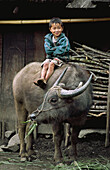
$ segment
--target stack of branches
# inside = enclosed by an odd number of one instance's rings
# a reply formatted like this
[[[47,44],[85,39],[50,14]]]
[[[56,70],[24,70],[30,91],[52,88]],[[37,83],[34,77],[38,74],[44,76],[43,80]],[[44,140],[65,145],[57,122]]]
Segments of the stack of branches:
[[[91,108],[90,107],[89,115],[92,115],[98,117],[104,114],[106,114],[107,110],[107,101],[108,89],[109,71],[110,57],[110,53],[108,52],[103,52],[99,50],[94,49],[85,45],[82,45],[78,43],[74,42],[76,46],[74,51],[71,49],[72,54],[74,54],[70,57],[70,61],[82,66],[86,66],[87,70],[94,73],[94,75],[95,79],[92,81],[93,89],[93,104]]]

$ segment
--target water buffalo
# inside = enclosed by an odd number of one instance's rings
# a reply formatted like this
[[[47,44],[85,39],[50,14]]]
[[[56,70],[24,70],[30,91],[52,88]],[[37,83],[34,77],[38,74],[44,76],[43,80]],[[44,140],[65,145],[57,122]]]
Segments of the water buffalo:
[[[61,67],[55,70],[53,74],[49,80],[45,89],[42,89],[33,83],[36,79],[40,77],[41,67],[41,63],[37,62],[33,62],[24,67],[15,77],[13,81],[13,93],[14,97],[15,105],[18,121],[18,130],[20,141],[20,152],[21,160],[25,160],[30,157],[33,153],[32,140],[32,134],[28,136],[27,142],[25,145],[25,132],[28,128],[25,124],[21,123],[25,121],[30,117],[33,120],[37,121],[38,124],[51,122],[52,124],[54,144],[55,144],[55,151],[54,158],[56,162],[60,162],[62,158],[61,149],[60,149],[62,138],[62,125],[65,121],[70,124],[72,128],[71,139],[71,144],[72,148],[71,151],[71,155],[74,155],[74,159],[76,156],[76,146],[78,134],[83,124],[85,123],[87,114],[92,103],[92,87],[90,83],[92,76],[91,74],[90,78],[88,72],[81,67],[77,65],[73,64],[65,64]]]

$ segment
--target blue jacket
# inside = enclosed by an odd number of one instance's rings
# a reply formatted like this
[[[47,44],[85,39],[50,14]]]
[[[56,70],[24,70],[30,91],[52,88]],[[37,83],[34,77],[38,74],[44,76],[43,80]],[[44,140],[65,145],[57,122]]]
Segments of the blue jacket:
[[[61,59],[65,58],[66,55],[68,57],[69,56],[70,44],[68,38],[64,35],[66,34],[62,33],[61,34],[58,38],[56,43],[54,44],[52,40],[53,35],[54,34],[50,33],[46,35],[45,38],[44,46],[46,54],[47,54],[46,58],[53,58],[57,57]]]

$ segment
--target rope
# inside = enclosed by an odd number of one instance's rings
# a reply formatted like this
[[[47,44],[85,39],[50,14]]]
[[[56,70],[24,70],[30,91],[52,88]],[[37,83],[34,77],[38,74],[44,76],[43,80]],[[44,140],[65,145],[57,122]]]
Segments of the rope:
[[[59,93],[60,88],[62,88],[60,86],[51,87],[46,94],[44,98],[43,103],[42,102],[41,109],[39,109],[37,108],[37,110],[34,111],[33,113],[38,112],[36,115],[37,117],[41,112],[45,112],[53,109],[53,107],[49,108],[49,109],[44,109],[44,105],[49,92],[55,89],[58,91],[57,93]],[[54,109],[57,109],[61,107],[54,107]],[[65,105],[64,106],[65,106]],[[62,106],[61,106],[62,107]]]

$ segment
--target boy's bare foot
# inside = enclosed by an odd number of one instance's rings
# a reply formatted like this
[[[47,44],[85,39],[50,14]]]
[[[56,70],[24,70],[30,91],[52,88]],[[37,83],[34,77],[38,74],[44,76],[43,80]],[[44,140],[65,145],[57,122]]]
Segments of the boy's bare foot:
[[[43,89],[45,89],[46,85],[46,81],[44,79],[40,78],[38,80],[34,82],[34,84],[42,88]]]

